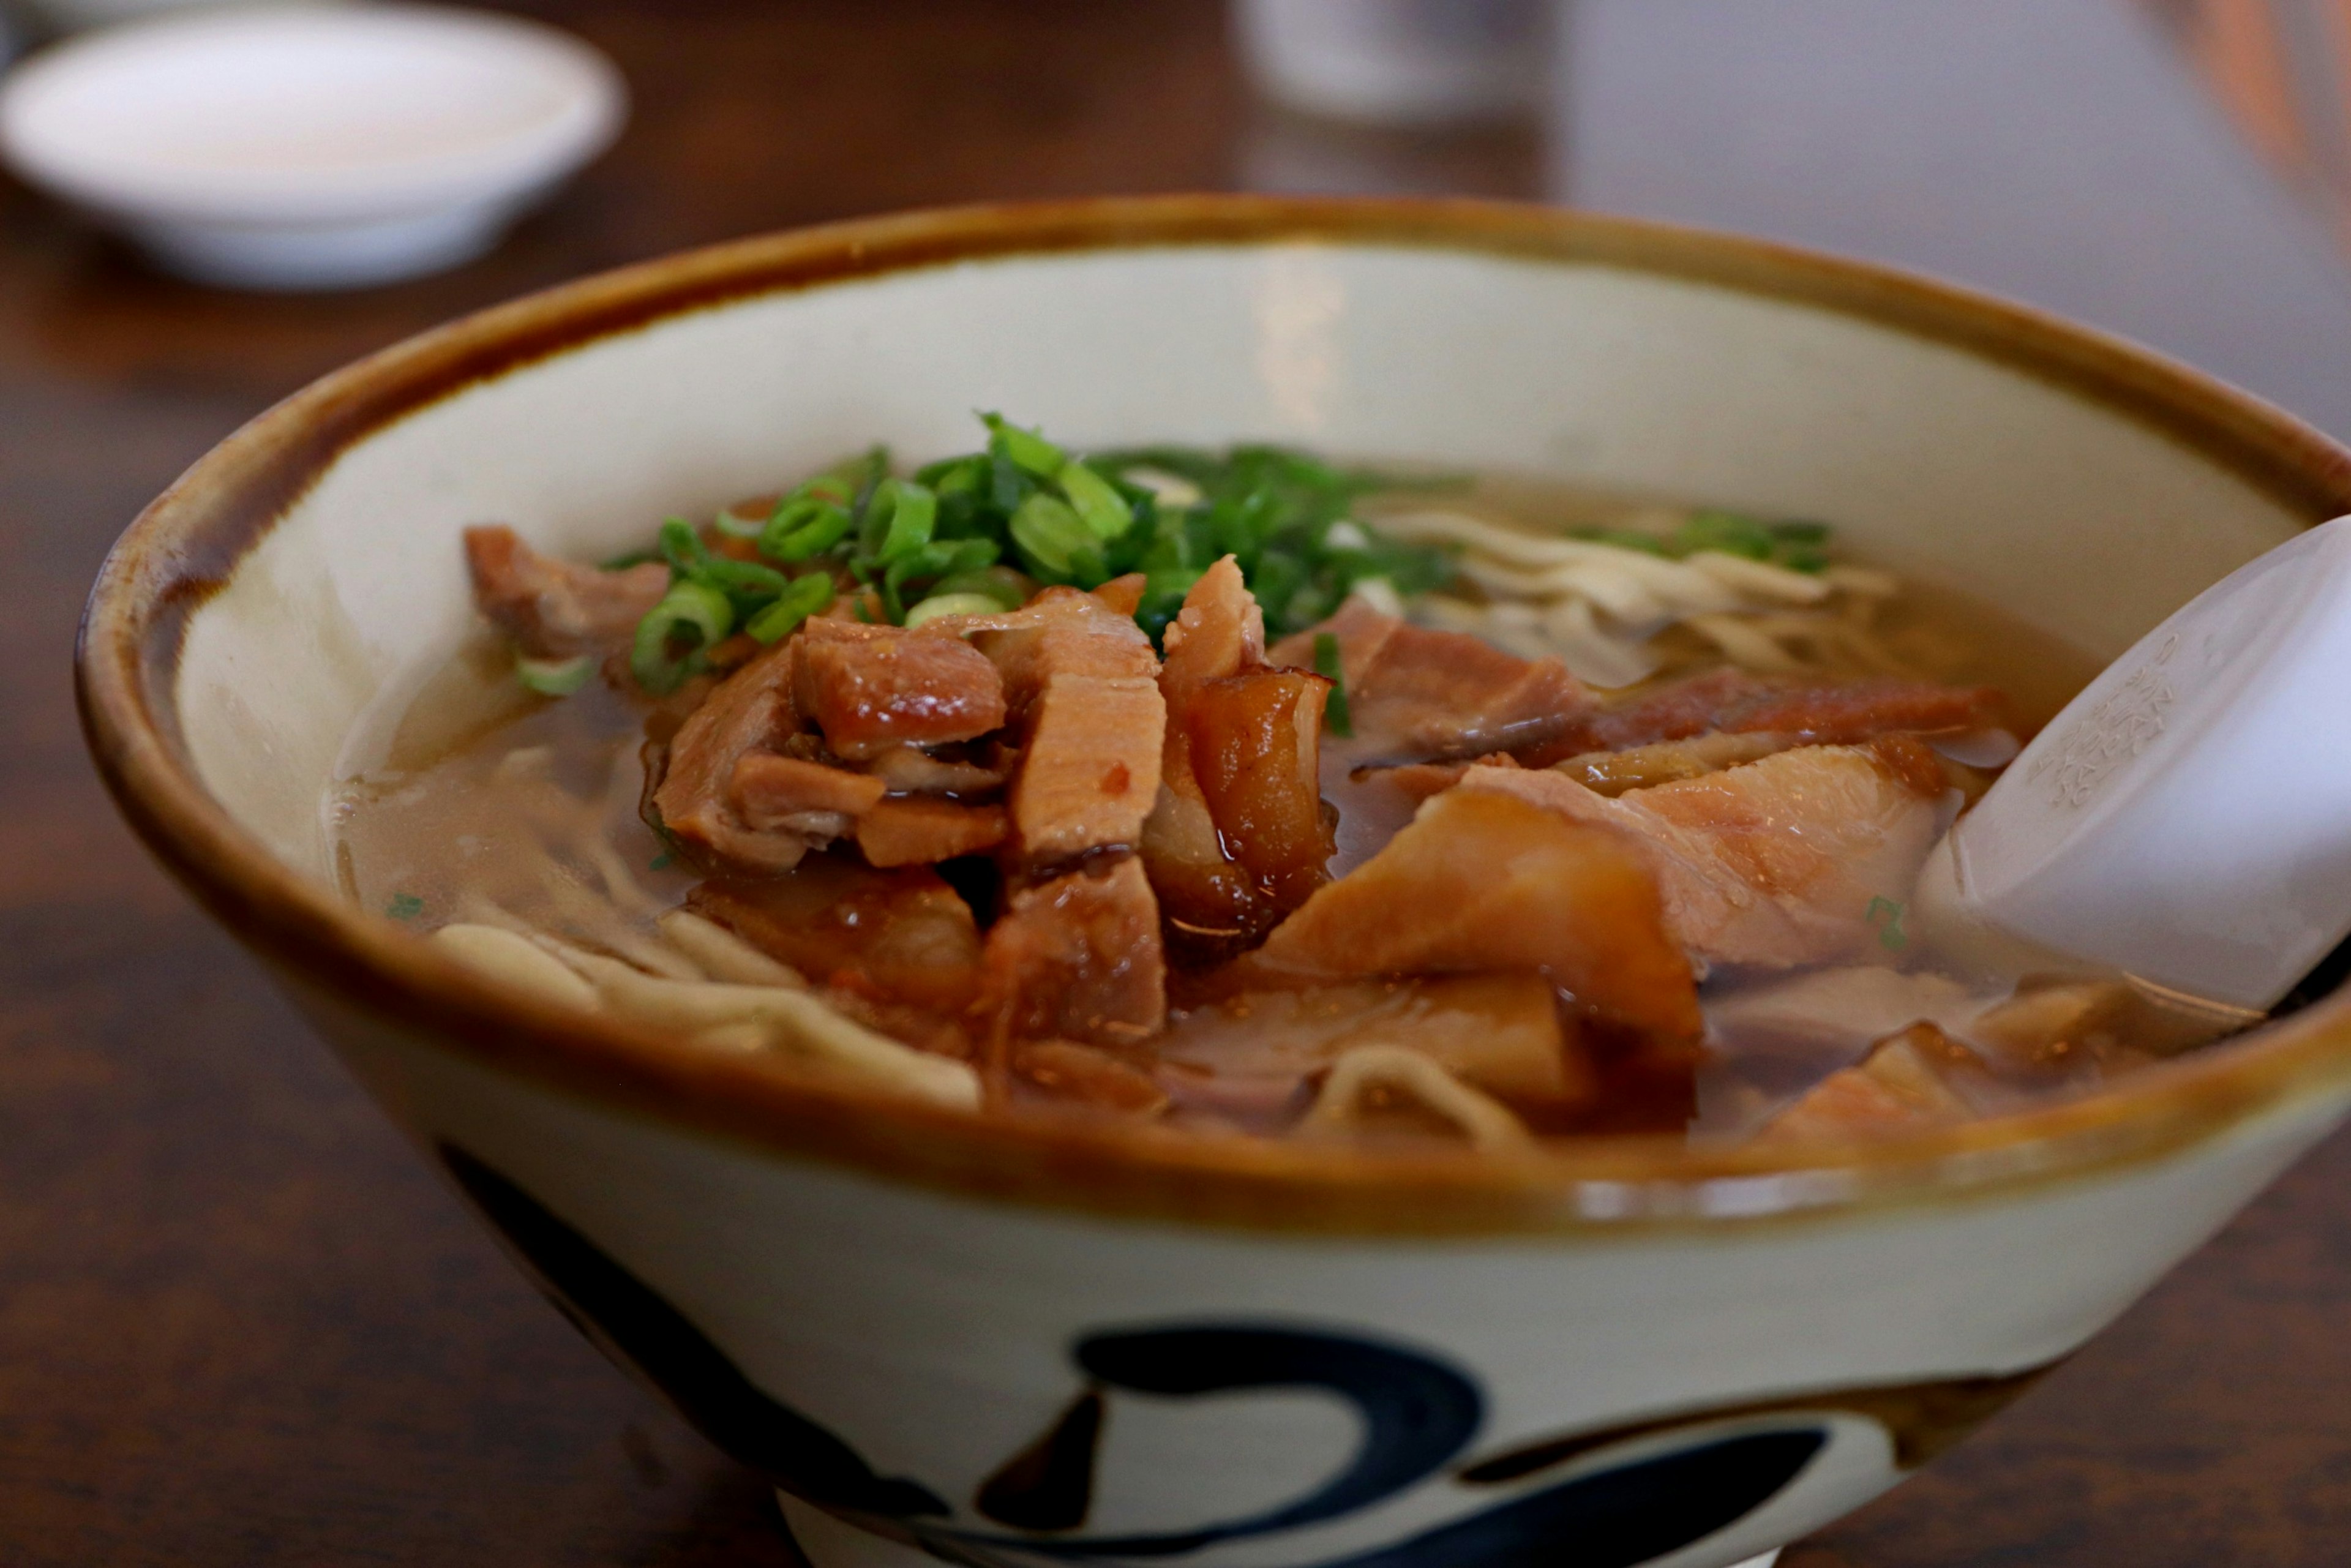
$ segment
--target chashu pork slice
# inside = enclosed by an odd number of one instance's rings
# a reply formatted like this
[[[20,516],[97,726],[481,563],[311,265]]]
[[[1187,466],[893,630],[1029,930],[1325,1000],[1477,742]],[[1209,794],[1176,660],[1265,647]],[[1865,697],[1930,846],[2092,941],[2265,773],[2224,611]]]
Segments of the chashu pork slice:
[[[1667,929],[1657,883],[1643,846],[1621,829],[1559,812],[1501,792],[1464,788],[1432,797],[1377,855],[1307,899],[1242,965],[1254,970],[1338,979],[1397,975],[1541,971],[1587,1006],[1648,1034],[1677,1040],[1695,1038],[1702,1029],[1690,963]]]
[[[1663,892],[1669,928],[1690,954],[1708,962],[1774,967],[1894,956],[1907,939],[1901,921],[1920,867],[1941,826],[1942,774],[1933,753],[1914,737],[1891,736],[1865,746],[1810,746],[1693,779],[1604,797],[1560,771],[1498,767],[1473,768],[1450,794],[1494,795],[1536,805],[1566,820],[1612,826],[1639,845]]]
[[[1398,760],[1455,758],[1541,745],[1553,740],[1595,706],[1591,695],[1558,658],[1526,661],[1468,634],[1424,629],[1374,609],[1360,598],[1351,598],[1331,620],[1285,639],[1268,651],[1273,664],[1311,670],[1317,639],[1327,634],[1336,643],[1355,737],[1353,756]]]

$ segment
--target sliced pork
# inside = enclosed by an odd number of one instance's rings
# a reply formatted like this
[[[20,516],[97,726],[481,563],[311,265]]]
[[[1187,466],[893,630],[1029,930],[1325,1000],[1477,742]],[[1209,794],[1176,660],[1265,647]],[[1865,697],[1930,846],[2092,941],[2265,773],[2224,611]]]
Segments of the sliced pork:
[[[669,568],[656,561],[613,571],[540,555],[507,526],[488,525],[465,529],[464,547],[476,604],[528,656],[544,660],[608,654],[630,646],[638,622],[664,597],[670,583]]]
[[[1551,981],[1531,973],[1457,976],[1406,981],[1364,981],[1242,993],[1173,1018],[1158,1047],[1164,1079],[1180,1104],[1254,1121],[1304,1108],[1308,1082],[1352,1047],[1372,1040],[1416,1051],[1541,1125],[1558,1122],[1586,1106],[1599,1086],[1592,1065],[1562,1013]]]
[[[996,667],[981,653],[954,634],[825,618],[807,622],[796,640],[801,645],[794,694],[800,712],[821,731],[831,749],[845,759],[864,760],[903,745],[922,747],[972,740],[1001,727],[1006,718],[1005,693]]]
[[[791,696],[798,647],[797,638],[767,652],[717,684],[684,720],[665,746],[650,748],[649,780],[658,778],[650,794],[649,821],[690,856],[705,865],[781,872],[795,866],[812,846],[838,831],[813,831],[782,824],[788,813],[777,815],[766,827],[756,827],[741,813],[735,794],[737,768],[752,755],[775,751],[800,727]]]
[[[951,886],[928,868],[874,870],[837,854],[811,855],[786,876],[706,880],[689,894],[689,906],[820,986],[860,996],[877,1005],[904,1004],[952,1019],[962,1014],[980,992],[981,942],[970,908]]]
[[[1621,828],[1638,847],[1663,891],[1668,927],[1688,952],[1708,962],[1772,967],[1896,956],[1908,939],[1902,920],[1919,868],[1939,829],[1940,771],[1931,753],[1917,741],[1896,736],[1866,747],[1809,747],[1694,779],[1627,792],[1612,800],[1554,770],[1481,767],[1469,770],[1455,792],[1508,796],[1572,820]]]
[[[1401,760],[1455,758],[1543,745],[1565,732],[1595,704],[1560,659],[1521,660],[1470,634],[1424,630],[1352,598],[1330,621],[1284,640],[1268,653],[1272,664],[1312,669],[1316,637],[1328,634],[1336,641],[1359,757]]]
[[[1822,685],[1757,675],[1735,669],[1720,669],[1672,684],[1588,713],[1538,747],[1510,747],[1528,767],[1544,767],[1589,753],[1614,752],[1711,734],[1783,736],[1802,744],[1858,744],[1886,734],[1956,734],[1992,727],[2002,722],[2002,701],[1995,689],[1886,679]]]
[[[927,797],[893,797],[879,800],[857,816],[852,833],[868,863],[880,867],[928,863],[990,852],[1008,841],[1011,830],[1007,810],[998,804],[971,804]]]
[[[1158,793],[1166,710],[1157,682],[1158,662],[1139,626],[1092,595],[1063,587],[1046,590],[1022,610],[999,616],[941,619],[930,626],[968,631],[973,644],[999,671],[1019,760],[1009,789],[1008,806],[1017,852],[1029,865],[1049,866],[1109,846],[1134,846]]]
[[[1696,1037],[1701,1029],[1691,966],[1668,931],[1648,854],[1631,835],[1495,791],[1460,788],[1433,797],[1383,851],[1351,873],[1320,890],[1270,934],[1249,966],[1334,979],[1374,976],[1539,970],[1591,1008],[1646,1033],[1677,1039]]]
[[[1003,913],[987,933],[985,959],[987,990],[979,1009],[986,1028],[999,1039],[1064,1039],[1109,1047],[1136,1043],[1160,1031],[1165,1018],[1165,975],[1157,904],[1140,862],[1131,857],[1091,866],[1008,894]]]

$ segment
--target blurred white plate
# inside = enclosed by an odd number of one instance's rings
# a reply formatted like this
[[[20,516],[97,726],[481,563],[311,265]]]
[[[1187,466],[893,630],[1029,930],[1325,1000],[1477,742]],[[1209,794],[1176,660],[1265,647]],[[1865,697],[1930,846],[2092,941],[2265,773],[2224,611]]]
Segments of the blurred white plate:
[[[135,24],[78,38],[36,56],[0,85],[0,152],[21,177],[120,226],[169,269],[208,281],[262,288],[332,288],[381,282],[451,267],[488,248],[520,211],[607,146],[625,119],[625,90],[615,67],[586,44],[558,30],[499,15],[427,6],[369,5],[229,9]]]

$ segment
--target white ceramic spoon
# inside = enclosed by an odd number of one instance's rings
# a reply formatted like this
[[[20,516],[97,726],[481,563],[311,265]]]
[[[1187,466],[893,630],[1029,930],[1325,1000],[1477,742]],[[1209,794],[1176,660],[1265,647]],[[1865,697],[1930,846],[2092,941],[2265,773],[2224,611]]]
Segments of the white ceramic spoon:
[[[2090,960],[2168,989],[2251,1010],[2269,1009],[2351,932],[2351,516],[2318,527],[2248,564],[2175,613],[2103,673],[2040,734],[1930,855],[1917,892],[1917,927],[1941,955],[1965,967],[2011,973]]]

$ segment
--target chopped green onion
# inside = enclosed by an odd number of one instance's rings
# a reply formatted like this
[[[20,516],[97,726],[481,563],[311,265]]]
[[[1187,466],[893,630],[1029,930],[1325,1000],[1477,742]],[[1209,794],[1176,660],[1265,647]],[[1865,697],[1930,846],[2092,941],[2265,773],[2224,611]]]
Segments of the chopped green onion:
[[[594,672],[595,661],[592,656],[583,654],[572,658],[542,660],[518,655],[516,660],[517,678],[526,688],[541,695],[557,697],[569,695],[579,690]]]
[[[1688,515],[1671,540],[1675,553],[1684,556],[1709,549],[1757,560],[1769,560],[1773,553],[1774,539],[1769,530],[1758,520],[1740,514],[1717,509],[1700,509]]]
[[[877,559],[885,563],[897,561],[929,544],[935,523],[938,504],[935,493],[925,486],[912,481],[893,481],[893,502]]]
[[[1024,500],[1009,520],[1010,536],[1035,576],[1068,581],[1092,577],[1096,582],[1102,579],[1102,563],[1095,536],[1068,502],[1040,491]]]
[[[833,547],[848,535],[854,522],[844,507],[816,497],[799,497],[785,501],[762,528],[758,549],[771,559],[787,562],[803,561]]]
[[[662,560],[659,550],[645,549],[640,549],[623,552],[600,562],[600,570],[610,572],[625,570],[636,566]]]
[[[724,592],[707,584],[684,580],[674,584],[666,595],[638,623],[630,667],[641,685],[657,696],[675,690],[698,664],[700,653],[724,639],[734,624],[735,609]]]
[[[424,904],[423,898],[411,893],[399,892],[392,894],[387,904],[385,912],[392,919],[405,921],[413,919],[423,914]]]
[[[1031,586],[1019,572],[1008,567],[992,565],[978,570],[954,572],[941,579],[933,588],[933,596],[977,593],[989,598],[998,609],[1008,611],[1019,608],[1029,596]]]
[[[713,556],[706,559],[695,574],[695,580],[710,583],[731,594],[764,599],[783,591],[791,580],[775,569],[756,563],[734,560],[724,557]]]
[[[909,628],[918,627],[932,620],[950,615],[981,615],[1000,613],[1005,608],[998,600],[984,591],[962,591],[933,594],[908,609],[904,624]]]
[[[1105,541],[1123,536],[1134,525],[1134,514],[1125,499],[1109,481],[1074,458],[1063,465],[1055,476],[1062,494],[1095,537]]]
[[[744,627],[748,635],[764,643],[772,643],[789,634],[810,617],[830,607],[835,596],[835,586],[829,573],[818,571],[793,580],[776,601],[756,613]]]
[[[712,525],[716,531],[726,537],[740,539],[757,539],[766,528],[767,518],[746,517],[732,512],[723,511],[715,515]]]
[[[693,577],[709,559],[707,550],[694,528],[682,517],[672,517],[664,521],[658,533],[658,549],[678,577]]]
[[[1352,715],[1344,683],[1340,647],[1335,633],[1323,632],[1316,634],[1313,643],[1313,664],[1315,673],[1333,682],[1324,709],[1325,727],[1335,737],[1349,738],[1353,736]]]
[[[990,432],[990,450],[999,453],[1016,465],[1037,477],[1050,480],[1055,478],[1068,459],[1063,450],[1035,433],[1012,424],[995,413],[986,413],[980,416]]]

